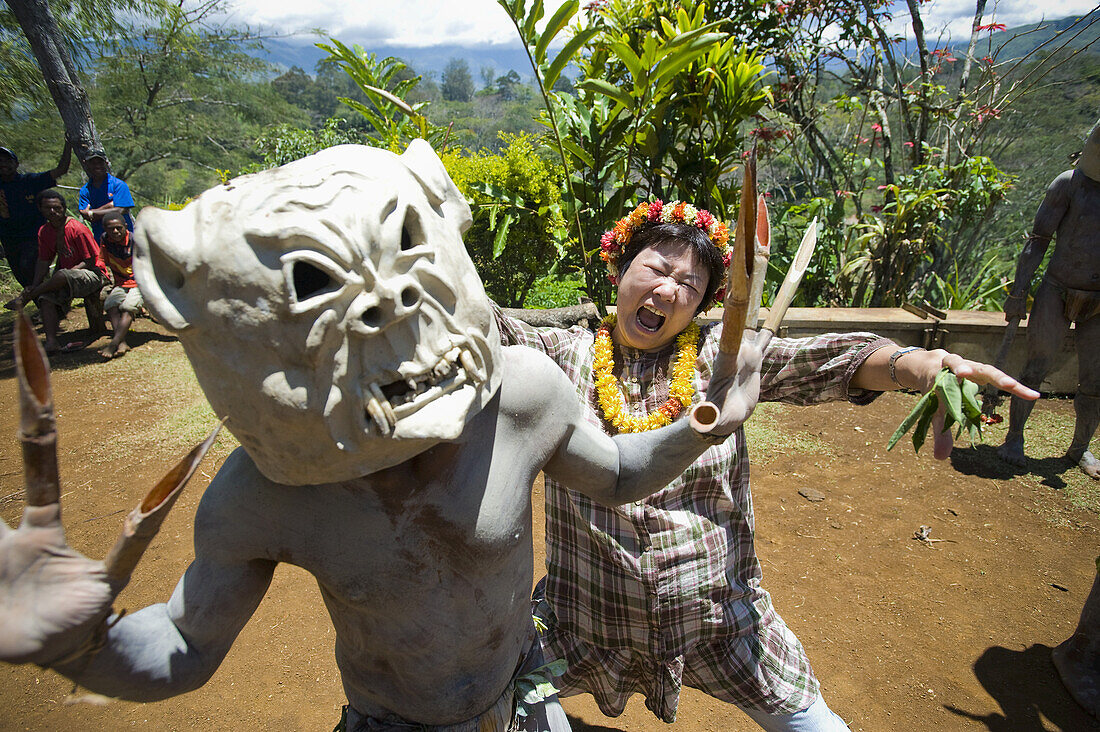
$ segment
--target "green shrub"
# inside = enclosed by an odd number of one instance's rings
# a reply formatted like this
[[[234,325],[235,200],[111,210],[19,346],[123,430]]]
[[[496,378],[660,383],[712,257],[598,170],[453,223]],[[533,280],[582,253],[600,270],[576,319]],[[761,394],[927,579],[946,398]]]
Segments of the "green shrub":
[[[471,204],[475,222],[465,236],[465,244],[490,296],[503,307],[521,307],[536,280],[550,273],[564,256],[566,231],[561,206],[561,196],[564,180],[561,168],[537,154],[533,137],[525,133],[514,135],[502,133],[503,148],[498,154],[484,150],[474,153],[450,150],[441,155],[448,173]]]
[[[584,294],[584,283],[580,272],[562,277],[553,275],[549,275],[536,280],[528,292],[523,304],[523,308],[534,309],[547,309],[577,305]]]

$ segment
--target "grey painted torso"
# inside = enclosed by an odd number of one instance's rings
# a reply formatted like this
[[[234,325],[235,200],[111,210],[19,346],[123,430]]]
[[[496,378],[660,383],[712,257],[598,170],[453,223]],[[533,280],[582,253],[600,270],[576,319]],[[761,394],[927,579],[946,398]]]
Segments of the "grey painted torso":
[[[203,516],[217,513],[217,526],[236,525],[239,559],[266,559],[298,565],[316,577],[337,633],[337,659],[350,704],[367,715],[416,709],[418,721],[450,721],[472,716],[490,706],[505,687],[526,644],[531,621],[528,591],[533,573],[530,486],[540,468],[561,440],[563,429],[544,417],[542,429],[516,430],[515,420],[535,421],[554,410],[544,399],[543,380],[527,372],[528,378],[506,378],[497,398],[473,420],[459,442],[441,444],[403,464],[353,481],[315,486],[283,486],[263,478],[242,449],[234,453],[206,494],[196,530],[203,531]],[[506,358],[506,368],[515,369],[515,358]]]
[[[1037,230],[1049,221],[1056,226],[1055,248],[1048,265],[1047,276],[1064,286],[1076,289],[1100,291],[1100,184],[1077,171],[1065,171],[1053,182],[1036,218]]]

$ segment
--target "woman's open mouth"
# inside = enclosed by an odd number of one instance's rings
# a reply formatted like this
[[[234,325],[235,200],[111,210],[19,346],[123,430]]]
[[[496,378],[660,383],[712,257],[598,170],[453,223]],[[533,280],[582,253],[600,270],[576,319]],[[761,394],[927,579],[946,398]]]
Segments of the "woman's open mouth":
[[[664,323],[666,319],[666,315],[652,306],[647,304],[641,306],[636,313],[636,321],[640,329],[650,333],[654,333],[658,331]]]

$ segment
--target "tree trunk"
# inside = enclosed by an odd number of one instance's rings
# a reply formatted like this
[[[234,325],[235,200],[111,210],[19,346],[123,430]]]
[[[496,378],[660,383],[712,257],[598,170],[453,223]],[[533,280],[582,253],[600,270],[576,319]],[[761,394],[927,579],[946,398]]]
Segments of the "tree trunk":
[[[920,110],[916,137],[912,141],[914,142],[913,153],[914,166],[923,163],[923,144],[926,140],[928,130],[929,116],[930,90],[932,75],[930,68],[929,53],[926,43],[923,22],[919,8],[919,0],[906,0],[912,21],[912,26],[918,50],[918,57],[921,69],[919,98],[920,102]]]
[[[90,150],[101,146],[91,113],[89,101],[57,24],[45,0],[6,0],[23,31],[29,43],[64,124],[67,139],[71,142],[78,158],[83,161]]]
[[[961,101],[966,92],[973,61],[974,50],[975,50],[982,19],[987,0],[977,0],[975,13],[972,25],[972,30],[964,62],[963,70],[961,74],[957,101]]]

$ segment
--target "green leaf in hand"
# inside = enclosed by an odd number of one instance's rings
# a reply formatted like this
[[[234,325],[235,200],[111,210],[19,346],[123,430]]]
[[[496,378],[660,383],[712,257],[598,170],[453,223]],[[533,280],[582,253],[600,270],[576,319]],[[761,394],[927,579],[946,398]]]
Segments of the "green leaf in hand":
[[[919,451],[926,439],[928,430],[942,400],[946,410],[943,432],[947,432],[952,426],[958,425],[958,434],[966,429],[973,443],[981,439],[980,407],[976,399],[979,389],[978,385],[963,378],[961,385],[955,374],[948,368],[943,368],[937,375],[933,389],[922,396],[894,433],[887,446],[890,450],[910,428],[914,428],[912,439],[915,451]]]
[[[914,408],[902,422],[892,436],[888,444],[888,449],[892,449],[893,447],[900,439],[918,420],[931,402],[932,407],[931,411],[934,415],[938,402],[934,390],[923,395],[918,401]]]

